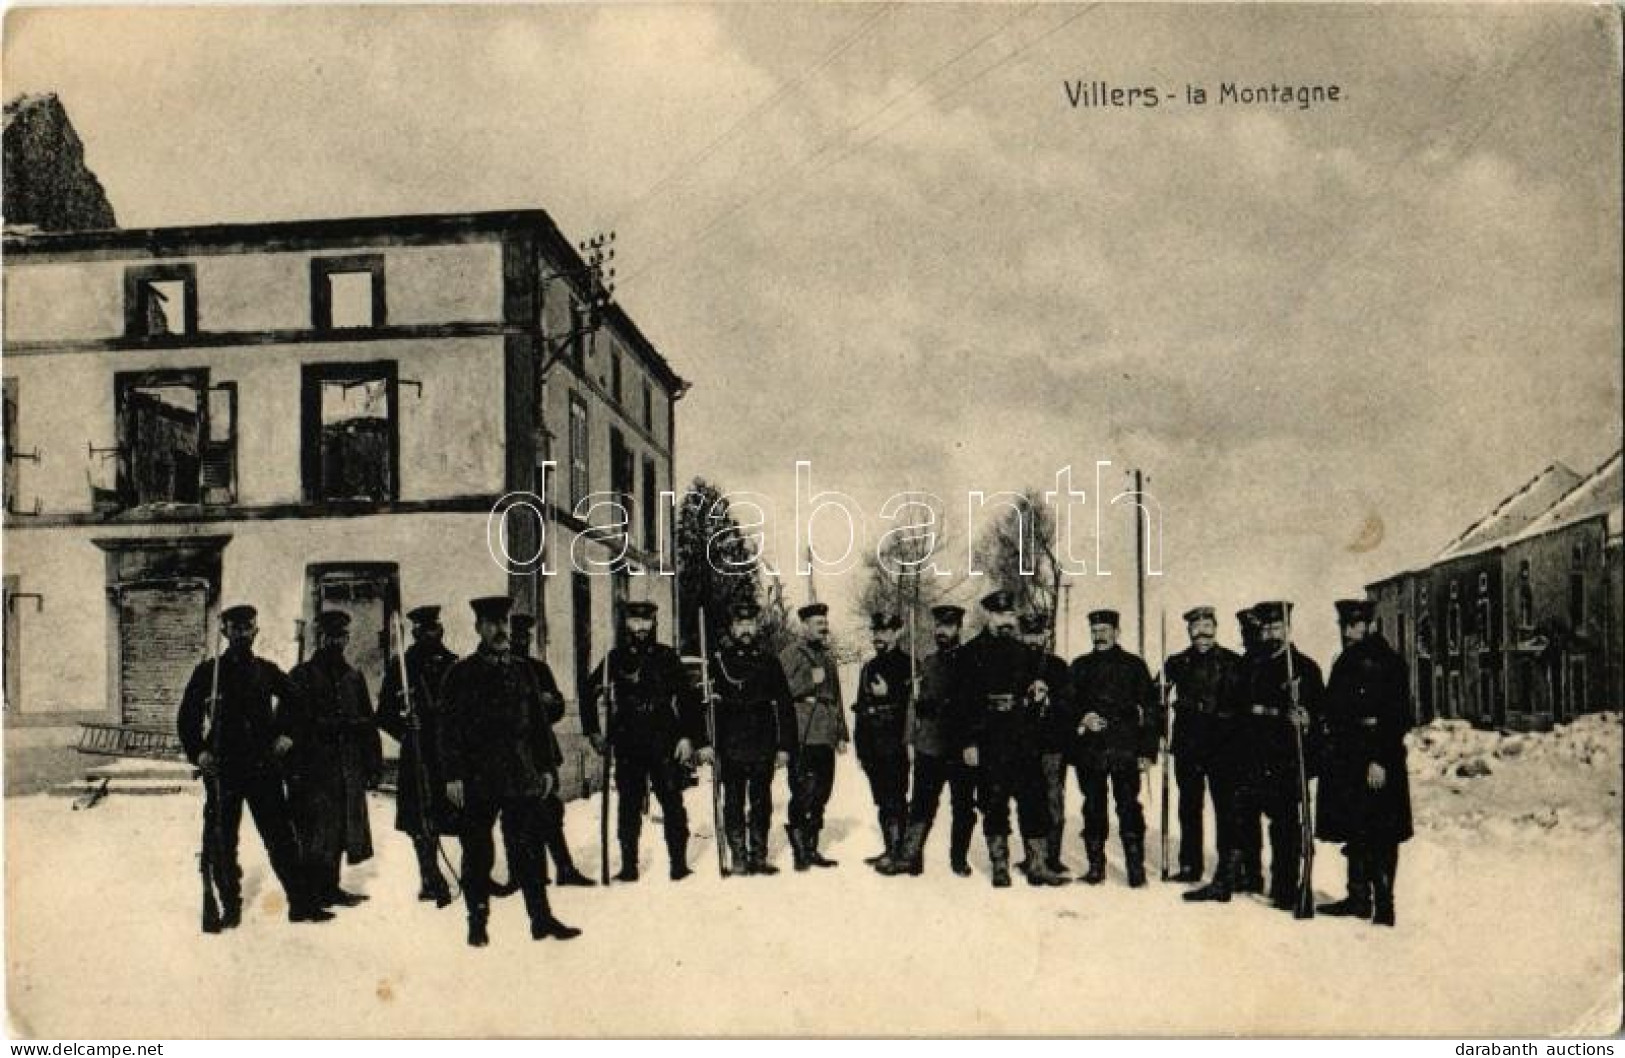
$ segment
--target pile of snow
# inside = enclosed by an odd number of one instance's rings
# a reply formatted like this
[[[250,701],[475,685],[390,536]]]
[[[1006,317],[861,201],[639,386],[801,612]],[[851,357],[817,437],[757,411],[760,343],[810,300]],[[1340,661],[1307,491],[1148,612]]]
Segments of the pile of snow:
[[[1462,720],[1437,720],[1407,735],[1415,812],[1419,826],[1480,836],[1491,831],[1517,839],[1533,832],[1586,833],[1619,829],[1622,746],[1622,713],[1615,711],[1587,715],[1547,732],[1507,733],[1475,728]]]

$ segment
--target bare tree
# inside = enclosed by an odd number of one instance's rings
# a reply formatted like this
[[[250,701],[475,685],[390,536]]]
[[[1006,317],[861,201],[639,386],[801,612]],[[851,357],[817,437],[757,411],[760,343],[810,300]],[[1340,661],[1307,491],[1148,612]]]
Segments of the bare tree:
[[[914,652],[922,651],[929,641],[932,607],[954,600],[963,593],[966,575],[956,569],[948,575],[938,575],[926,569],[931,558],[951,551],[949,536],[939,530],[933,538],[924,534],[900,535],[889,539],[879,550],[866,553],[864,557],[866,581],[856,604],[859,618],[866,623],[873,612],[896,613],[905,623],[905,629],[913,628],[912,641],[905,644]]]
[[[1050,618],[1053,630],[1065,572],[1058,560],[1057,523],[1054,511],[1044,500],[1042,490],[1029,487],[1022,490],[1015,501],[1000,508],[998,515],[985,526],[977,541],[974,560],[992,583],[1014,596],[1018,609],[1042,614]]]

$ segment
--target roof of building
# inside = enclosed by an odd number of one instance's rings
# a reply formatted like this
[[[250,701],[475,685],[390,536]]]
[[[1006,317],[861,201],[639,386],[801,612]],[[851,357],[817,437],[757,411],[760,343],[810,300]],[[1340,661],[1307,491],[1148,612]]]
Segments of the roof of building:
[[[1513,542],[1529,539],[1593,518],[1604,517],[1612,524],[1618,524],[1625,487],[1625,477],[1622,473],[1622,451],[1616,451],[1514,537]]]
[[[327,246],[351,246],[372,241],[411,245],[464,240],[526,230],[536,233],[547,255],[565,272],[583,271],[586,267],[576,247],[562,234],[544,209],[527,209],[465,213],[377,216],[147,228],[37,232],[6,231],[3,242],[7,255],[86,259],[118,258],[122,256],[171,258],[192,256],[200,252],[237,253],[245,246],[262,251],[294,251]],[[688,386],[619,304],[613,301],[605,314],[610,326],[646,359],[663,382],[680,395]]]
[[[1433,558],[1435,564],[1476,554],[1507,542],[1545,514],[1552,505],[1584,480],[1579,474],[1562,463],[1554,462],[1506,497],[1452,541]]]

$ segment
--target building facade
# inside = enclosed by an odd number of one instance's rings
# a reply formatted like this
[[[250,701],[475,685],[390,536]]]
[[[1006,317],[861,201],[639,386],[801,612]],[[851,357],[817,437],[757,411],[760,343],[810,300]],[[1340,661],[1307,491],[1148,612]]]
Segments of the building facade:
[[[1555,463],[1450,542],[1427,568],[1403,572],[1367,585],[1367,596],[1376,603],[1379,627],[1407,660],[1417,723],[1439,717],[1465,719],[1490,728],[1543,729],[1587,712],[1625,705],[1625,683],[1621,671],[1621,466],[1618,452],[1587,476]]]
[[[7,236],[5,249],[5,475],[6,709],[8,725],[99,723],[142,729],[169,728],[186,674],[208,651],[219,606],[246,601],[260,608],[259,652],[286,667],[312,646],[305,632],[318,609],[344,609],[352,614],[351,658],[377,690],[395,614],[425,602],[443,605],[448,645],[461,654],[474,646],[468,599],[504,592],[539,619],[539,638],[575,713],[578,677],[609,641],[617,600],[651,598],[672,614],[675,577],[661,574],[657,552],[669,527],[675,409],[686,385],[620,308],[605,304],[597,274],[541,210],[515,212]],[[505,495],[527,500],[494,517]]]

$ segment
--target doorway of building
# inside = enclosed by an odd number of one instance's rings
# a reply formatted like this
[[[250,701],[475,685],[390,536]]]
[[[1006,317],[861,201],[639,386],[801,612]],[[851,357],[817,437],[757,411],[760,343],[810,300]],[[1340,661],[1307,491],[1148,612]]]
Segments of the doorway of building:
[[[173,730],[178,706],[194,666],[209,655],[211,648],[208,635],[209,581],[191,578],[128,582],[115,586],[118,646],[118,676],[120,721],[123,726],[146,730]]]

